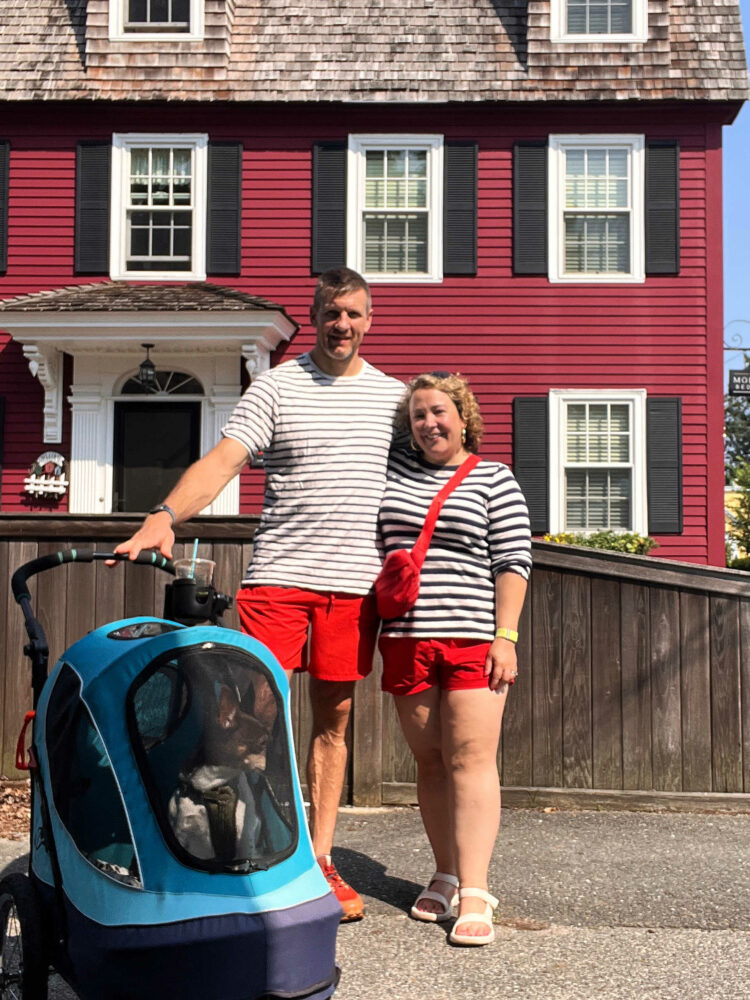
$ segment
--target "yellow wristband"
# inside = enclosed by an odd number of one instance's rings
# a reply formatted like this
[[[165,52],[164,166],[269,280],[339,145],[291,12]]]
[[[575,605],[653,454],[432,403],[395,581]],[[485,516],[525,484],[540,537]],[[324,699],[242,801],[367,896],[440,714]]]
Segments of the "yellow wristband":
[[[495,638],[503,638],[515,643],[517,643],[519,635],[517,631],[504,627],[499,627],[495,633]]]

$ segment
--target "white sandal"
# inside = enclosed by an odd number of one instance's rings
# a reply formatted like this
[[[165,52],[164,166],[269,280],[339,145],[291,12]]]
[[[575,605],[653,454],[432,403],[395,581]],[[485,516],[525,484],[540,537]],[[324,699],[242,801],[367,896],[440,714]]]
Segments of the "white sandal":
[[[488,892],[478,888],[461,888],[458,893],[459,899],[471,897],[483,900],[486,905],[484,913],[467,913],[458,917],[448,937],[449,941],[454,944],[477,946],[489,944],[496,938],[492,919],[494,910],[500,901]],[[478,923],[486,925],[489,929],[489,933],[481,936],[457,933],[461,926],[470,923]]]
[[[430,890],[428,886],[437,880],[446,882],[458,889],[459,883],[458,879],[453,875],[440,872],[435,872],[430,881],[427,888],[421,891],[410,911],[411,916],[415,919],[427,922],[441,922],[451,919],[453,908],[458,900],[458,892],[454,893],[450,899],[438,891]],[[432,900],[442,905],[442,912],[432,912],[419,909],[418,905],[421,900]]]

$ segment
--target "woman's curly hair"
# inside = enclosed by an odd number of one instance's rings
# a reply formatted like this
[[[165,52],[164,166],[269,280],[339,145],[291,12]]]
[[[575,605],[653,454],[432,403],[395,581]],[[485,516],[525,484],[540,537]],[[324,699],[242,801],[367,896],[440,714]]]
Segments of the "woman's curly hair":
[[[397,431],[409,434],[411,430],[409,411],[410,401],[415,391],[422,389],[436,389],[446,394],[454,403],[460,416],[466,423],[466,434],[465,447],[469,451],[477,454],[483,435],[483,422],[476,397],[469,387],[467,380],[458,373],[454,374],[442,373],[425,373],[417,376],[410,381],[397,409],[395,421]]]

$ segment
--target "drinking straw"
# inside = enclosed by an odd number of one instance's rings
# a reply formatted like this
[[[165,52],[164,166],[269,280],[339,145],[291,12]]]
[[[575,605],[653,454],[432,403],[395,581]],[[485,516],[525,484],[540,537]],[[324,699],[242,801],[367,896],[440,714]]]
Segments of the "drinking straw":
[[[197,557],[198,547],[199,541],[197,537],[194,540],[191,567],[190,572],[190,576],[194,578],[195,570],[195,566]]]

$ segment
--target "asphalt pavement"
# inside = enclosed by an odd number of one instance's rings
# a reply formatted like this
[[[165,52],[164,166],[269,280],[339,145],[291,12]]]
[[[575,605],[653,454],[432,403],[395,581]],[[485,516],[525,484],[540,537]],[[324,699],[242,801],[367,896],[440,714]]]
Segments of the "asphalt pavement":
[[[413,922],[407,913],[417,893],[432,873],[431,857],[417,809],[400,807],[374,810],[341,809],[334,859],[343,875],[362,892],[368,906],[365,920],[340,927],[337,956],[343,975],[334,1000],[607,1000],[748,1000],[750,996],[750,815],[656,812],[506,810],[491,869],[490,888],[499,899],[495,944],[479,948],[456,948],[446,942],[450,925]],[[0,841],[0,871],[25,867],[27,848],[25,841]],[[51,1000],[72,1000],[72,992],[57,980],[50,990]]]

